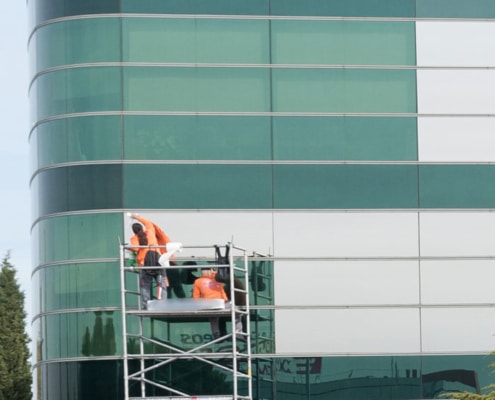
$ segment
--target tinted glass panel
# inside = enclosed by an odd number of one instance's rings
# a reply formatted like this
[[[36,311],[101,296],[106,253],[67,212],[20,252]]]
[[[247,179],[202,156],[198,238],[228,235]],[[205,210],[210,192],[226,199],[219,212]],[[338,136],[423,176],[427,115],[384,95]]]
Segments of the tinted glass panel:
[[[413,22],[383,22],[347,21],[293,21],[275,20],[271,22],[272,42],[272,62],[276,64],[312,64],[389,65],[415,65],[415,31]]]
[[[282,112],[361,112],[370,113],[374,112],[391,113],[416,113],[416,73],[412,70],[377,70],[355,69],[273,69],[273,110]]]
[[[39,180],[39,193],[40,215],[69,211],[121,208],[122,200],[122,167],[118,165],[87,165],[83,166],[66,167],[46,170],[38,174],[35,179]]]
[[[274,160],[406,160],[411,161],[417,159],[417,123],[416,118],[384,118],[352,117],[273,117],[273,136]]]
[[[274,208],[281,208],[417,208],[417,166],[361,165],[275,165],[274,170]]]
[[[44,340],[42,344],[42,352],[44,361],[55,358],[86,356],[108,356],[121,354],[122,348],[122,329],[120,312],[106,311],[97,311],[93,312],[86,312],[63,314],[46,315],[40,318],[46,320],[41,323],[44,327]]]
[[[42,220],[36,225],[34,233],[39,243],[39,248],[33,254],[33,263],[37,265],[46,263],[69,260],[108,258],[119,258],[118,238],[123,237],[122,216],[120,212],[115,214],[103,214],[77,215],[51,218]],[[100,268],[100,272],[106,270]]]
[[[320,400],[334,398],[341,400],[368,400],[374,398],[386,400],[441,398],[446,392],[465,391],[475,393],[480,389],[483,394],[488,389],[482,389],[494,381],[488,364],[493,360],[485,355],[435,355],[433,356],[356,356],[292,358],[271,358],[253,359],[253,398],[272,400],[298,400],[305,399]],[[93,360],[88,361],[40,364],[35,372],[43,383],[43,398],[54,400],[67,400],[67,388],[80,395],[81,399],[107,400],[124,398],[123,377],[123,367],[121,361]],[[216,384],[211,369],[189,368],[189,363],[172,367],[172,371],[188,370],[188,375],[181,377],[189,382],[203,382],[200,393],[210,393],[214,389],[209,386]],[[129,394],[140,397],[139,385],[131,385]]]
[[[303,1],[295,0],[271,0],[271,14],[276,15],[326,16],[335,16],[350,17],[354,16],[373,17],[415,17],[415,0],[348,0],[344,1],[338,0],[307,0]]]
[[[120,60],[120,23],[118,18],[97,18],[90,19],[73,20],[46,25],[36,31],[36,51],[37,57],[36,68],[37,72],[47,68],[61,65],[94,62],[111,62]]]
[[[180,14],[208,14],[231,15],[251,15],[267,14],[269,9],[269,4],[268,0],[240,0],[233,2],[229,0],[212,0],[208,1],[200,0],[183,0],[179,1],[171,0],[162,0],[158,2],[154,0],[122,0],[122,12],[149,13]]]
[[[125,108],[131,110],[165,111],[226,111],[259,112],[270,111],[271,102],[275,112],[416,112],[416,85],[415,72],[407,70],[355,70],[333,69],[273,69],[273,100],[269,97],[270,79],[270,71],[266,69],[226,68],[194,68],[188,69],[147,67],[149,68],[125,68]]]
[[[125,126],[125,145],[124,150],[126,159],[161,160],[196,160],[236,160],[240,159],[259,160],[266,160],[271,158],[270,117],[215,116],[124,116]]]
[[[495,207],[495,187],[493,184],[495,177],[495,167],[491,165],[425,165],[419,167],[420,185],[420,204],[422,208],[491,208]]]
[[[125,184],[126,188],[124,204],[126,208],[154,208],[158,209],[175,208],[183,209],[212,208],[271,208],[272,204],[271,199],[272,194],[271,185],[271,166],[267,165],[134,165],[124,166]]]
[[[38,24],[46,20],[68,16],[91,14],[114,13],[119,12],[119,0],[104,0],[106,1],[96,0],[75,1],[71,0],[38,0],[34,1],[29,1],[31,17],[31,24]]]
[[[62,309],[70,309],[92,307],[115,307],[120,306],[121,302],[120,293],[120,284],[119,265],[117,261],[113,263],[90,263],[84,264],[80,263],[74,264],[52,266],[43,268],[36,273],[39,275],[40,284],[43,288],[40,303],[36,305],[40,308],[38,312],[44,312]]]
[[[125,398],[123,371],[122,361],[118,360],[90,360],[86,361],[40,364],[35,374],[39,377],[40,383],[41,399],[60,400],[78,400],[87,399],[98,400],[121,399]]]
[[[422,18],[495,18],[495,3],[491,0],[420,0],[416,0],[417,4],[417,17]]]
[[[185,19],[154,19],[128,18],[123,20],[124,40],[124,61],[167,62],[210,63],[269,63],[269,22],[265,20],[231,20]]]
[[[39,76],[34,83],[35,92],[30,95],[37,105],[32,117],[38,120],[52,116],[70,113],[98,111],[117,111],[121,109],[121,87],[120,68],[114,67],[94,67],[90,68],[77,68],[52,72]]]
[[[240,112],[259,111],[269,111],[270,104],[269,91],[269,69],[229,68],[164,68],[148,67],[146,68],[124,68],[124,102],[126,110],[167,111],[236,111]]]
[[[463,391],[474,393],[486,393],[491,390],[486,386],[493,382],[493,375],[492,368],[488,368],[489,364],[493,363],[493,357],[488,357],[485,355],[448,355],[444,356],[422,356],[422,370],[423,398],[438,398],[443,394],[450,392]]]
[[[121,139],[121,117],[115,116],[88,116],[55,120],[46,122],[37,126],[31,138],[36,137],[39,148],[38,164],[36,169],[58,163],[93,160],[112,160],[121,159],[122,150]]]

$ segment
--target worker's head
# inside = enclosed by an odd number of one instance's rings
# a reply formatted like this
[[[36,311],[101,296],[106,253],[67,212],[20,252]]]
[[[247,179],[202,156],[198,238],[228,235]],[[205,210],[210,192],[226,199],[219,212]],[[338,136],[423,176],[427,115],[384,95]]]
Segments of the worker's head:
[[[143,226],[139,223],[134,223],[132,226],[132,232],[133,230],[134,234],[138,234],[139,232],[143,231]]]
[[[214,270],[210,267],[202,267],[201,270],[202,275],[208,275],[212,273],[213,271]]]

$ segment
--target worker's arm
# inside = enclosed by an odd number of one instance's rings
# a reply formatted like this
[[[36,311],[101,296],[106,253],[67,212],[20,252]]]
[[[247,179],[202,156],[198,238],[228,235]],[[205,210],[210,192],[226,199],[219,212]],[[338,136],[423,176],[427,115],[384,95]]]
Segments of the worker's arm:
[[[134,214],[134,213],[129,216],[134,219],[135,219],[141,223],[145,228],[145,230],[150,230],[148,231],[154,232],[155,231],[153,222],[137,214]]]
[[[195,281],[193,288],[193,290],[192,297],[196,299],[200,298],[200,292],[199,285],[195,283],[198,281]]]
[[[130,238],[130,242],[131,246],[139,246],[139,240],[137,236],[135,235]],[[130,247],[131,251],[136,252],[140,251],[139,250],[139,248],[135,247]]]

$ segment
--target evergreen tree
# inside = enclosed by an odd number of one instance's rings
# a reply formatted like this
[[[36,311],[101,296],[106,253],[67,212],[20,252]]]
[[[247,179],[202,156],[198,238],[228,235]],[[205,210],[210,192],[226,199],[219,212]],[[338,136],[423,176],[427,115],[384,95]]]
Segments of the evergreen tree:
[[[10,256],[8,252],[2,261],[0,273],[0,386],[0,400],[30,400],[32,396],[31,392],[32,378],[29,361],[30,354],[28,344],[30,341],[29,337],[26,333],[25,324],[26,313],[24,309],[24,293],[20,291],[20,287],[16,279],[16,271],[13,265],[9,262]]]

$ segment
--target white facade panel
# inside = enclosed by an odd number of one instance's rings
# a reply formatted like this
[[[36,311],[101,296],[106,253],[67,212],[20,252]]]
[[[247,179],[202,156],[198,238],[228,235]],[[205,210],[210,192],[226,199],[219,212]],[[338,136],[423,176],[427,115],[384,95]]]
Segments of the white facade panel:
[[[158,224],[174,242],[180,242],[185,246],[195,246],[202,245],[207,246],[218,245],[222,246],[232,241],[235,245],[247,249],[250,254],[254,251],[264,254],[268,253],[273,249],[272,238],[272,214],[260,212],[231,212],[173,212],[141,213],[140,214]],[[126,230],[126,237],[132,236],[131,227],[134,220],[128,219],[124,223]],[[197,255],[213,256],[210,249],[203,251],[198,251]]]
[[[495,114],[495,70],[417,70],[417,88],[418,114],[470,114],[479,115],[488,114],[492,115]]]
[[[480,304],[487,303],[495,304],[495,291],[492,284],[495,280],[495,260],[447,260],[445,261],[421,261],[421,298],[422,304],[472,304],[476,303]]]
[[[473,66],[482,67],[495,66],[495,42],[493,39],[495,36],[495,21],[417,21],[416,26],[417,66]]]
[[[276,342],[276,350],[278,354],[307,353],[318,353],[322,354],[337,353],[359,353],[363,354],[376,353],[406,353],[410,352],[417,353],[420,349],[419,309],[399,308],[394,309],[303,309],[277,310],[275,314]]]
[[[422,330],[422,352],[492,352],[495,346],[495,308],[433,308],[422,310],[421,318]]]
[[[495,119],[490,117],[423,117],[418,119],[418,161],[446,162],[452,162],[456,161],[465,162],[493,162],[495,159]]]
[[[441,213],[443,212],[433,213],[425,212],[420,214],[420,233],[421,257],[470,257],[495,256],[495,247],[493,241],[495,234],[495,213],[491,212],[460,212],[456,213],[450,212]]]
[[[293,213],[274,213],[274,254],[279,257],[391,257],[395,256],[408,257],[418,256],[418,217],[416,213],[352,212],[295,212]]]
[[[326,306],[394,304],[419,304],[419,273],[417,261],[394,261],[277,261],[274,266],[275,274],[274,289],[276,306]]]

